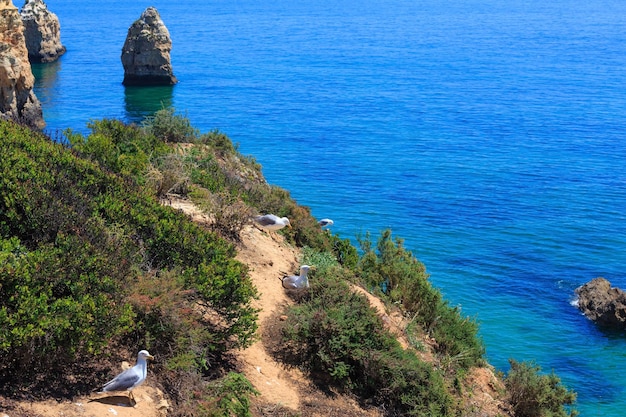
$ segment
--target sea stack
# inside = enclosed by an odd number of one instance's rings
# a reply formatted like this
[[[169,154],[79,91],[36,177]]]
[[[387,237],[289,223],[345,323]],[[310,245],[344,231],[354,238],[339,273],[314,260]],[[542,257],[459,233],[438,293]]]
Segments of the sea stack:
[[[157,10],[153,7],[148,7],[142,14],[140,18],[131,25],[122,51],[121,59],[124,69],[124,75],[123,84],[128,86],[174,85],[177,81],[172,69],[170,53],[172,46],[170,35]]]
[[[35,80],[33,75],[28,56],[24,34],[24,27],[18,9],[13,5],[11,0],[0,0],[0,118],[17,122],[38,129],[45,127],[41,105],[33,90]]]
[[[610,327],[621,330],[626,330],[626,292],[618,288],[612,287],[610,282],[604,278],[600,277],[595,279],[574,290],[578,297],[578,307],[588,318],[600,325]]]
[[[60,25],[58,17],[53,13],[49,11],[43,0],[27,0],[21,10],[20,14],[24,25],[25,33],[26,45],[30,62],[53,62],[66,52],[66,48],[62,45],[60,37]]]

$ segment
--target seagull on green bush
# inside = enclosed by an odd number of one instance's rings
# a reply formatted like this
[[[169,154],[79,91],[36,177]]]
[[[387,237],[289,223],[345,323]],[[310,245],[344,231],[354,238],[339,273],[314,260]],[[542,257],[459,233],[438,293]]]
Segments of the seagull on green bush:
[[[287,289],[300,289],[309,288],[308,273],[311,268],[309,265],[302,265],[300,268],[300,275],[296,276],[286,276],[282,278],[282,286]]]
[[[334,222],[333,220],[328,218],[323,218],[325,219],[321,219],[318,223],[321,227],[330,226],[334,224]]]
[[[146,350],[141,350],[138,354],[136,365],[130,368],[125,370],[108,382],[103,385],[99,393],[118,391],[128,391],[129,395],[129,401],[135,402],[131,391],[145,381],[147,374],[147,359],[154,360],[154,357]]]

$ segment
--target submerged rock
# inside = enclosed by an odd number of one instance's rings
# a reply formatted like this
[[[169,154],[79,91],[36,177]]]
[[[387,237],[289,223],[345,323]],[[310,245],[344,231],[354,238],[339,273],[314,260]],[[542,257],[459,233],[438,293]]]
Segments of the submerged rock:
[[[157,10],[153,7],[148,7],[142,14],[140,18],[131,25],[122,51],[121,59],[124,69],[124,77],[123,84],[139,86],[152,85],[173,85],[178,81],[173,74],[170,53],[172,46],[170,35]]]
[[[60,33],[60,25],[58,17],[53,13],[49,11],[43,0],[26,0],[26,1],[20,13],[25,29],[26,46],[28,51],[28,56],[31,62],[53,62],[66,52],[66,48],[61,44]]]
[[[599,277],[591,281],[576,289],[575,291],[578,296],[578,308],[590,319],[598,324],[620,329],[626,329],[626,292],[618,288],[611,287],[610,282],[604,278]]]
[[[24,35],[24,27],[18,9],[13,5],[11,0],[0,0],[0,117],[6,120],[10,120],[30,126],[37,129],[42,129],[45,125],[41,105],[33,90],[35,80],[32,71],[28,56]]]

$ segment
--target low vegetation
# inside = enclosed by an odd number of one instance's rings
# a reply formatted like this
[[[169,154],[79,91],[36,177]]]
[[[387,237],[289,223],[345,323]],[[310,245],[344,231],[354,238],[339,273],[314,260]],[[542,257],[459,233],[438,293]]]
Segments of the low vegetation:
[[[419,360],[416,355],[402,349],[395,337],[385,330],[381,319],[365,298],[351,290],[347,282],[336,278],[350,273],[337,264],[317,268],[308,297],[288,311],[282,332],[284,339],[278,354],[286,363],[294,364],[305,370],[322,384],[330,384],[344,391],[353,392],[386,409],[393,415],[454,416],[454,400],[447,390],[444,379],[431,365]]]
[[[510,362],[511,368],[504,380],[516,417],[548,416],[553,417],[575,417],[579,413],[574,409],[567,410],[564,405],[572,406],[576,399],[576,395],[561,384],[560,378],[553,373],[547,375],[541,374],[541,368],[533,363],[521,363],[511,359]]]
[[[252,214],[270,212],[291,218],[294,228],[281,230],[288,242],[303,249],[304,262],[316,265],[310,290],[296,300],[281,328],[282,348],[274,351],[277,358],[308,373],[311,378],[387,411],[388,416],[465,416],[460,399],[464,392],[463,377],[472,367],[484,365],[484,348],[478,336],[478,324],[447,303],[430,283],[425,268],[390,231],[383,231],[375,245],[367,234],[357,249],[349,240],[320,229],[308,208],[298,205],[284,189],[267,184],[255,159],[241,155],[227,136],[217,130],[202,135],[172,109],[163,109],[137,127],[114,120],[93,121],[87,136],[67,130],[64,143],[55,142],[41,134],[7,122],[0,122],[0,263],[0,395],[18,397],[26,392],[41,396],[70,396],[86,392],[102,380],[106,362],[134,355],[139,346],[159,352],[160,359],[155,374],[175,405],[172,416],[250,415],[250,399],[257,393],[244,376],[231,371],[230,352],[254,342],[257,312],[251,305],[257,294],[245,266],[234,259],[240,233]],[[562,387],[556,375],[542,376],[536,367],[513,362],[510,374],[504,378],[517,416],[564,416],[575,395]],[[435,364],[420,360],[414,349],[402,349],[364,297],[350,290],[350,282],[374,292],[408,318],[407,337],[416,341],[426,335],[434,341]],[[212,220],[201,226],[159,202],[174,196],[192,199]],[[48,373],[59,375],[52,380],[39,377]],[[100,361],[86,361],[94,354]]]

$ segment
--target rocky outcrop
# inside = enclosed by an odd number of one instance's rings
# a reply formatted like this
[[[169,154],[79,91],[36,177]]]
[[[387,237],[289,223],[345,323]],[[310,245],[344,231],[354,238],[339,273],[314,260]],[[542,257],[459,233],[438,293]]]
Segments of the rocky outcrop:
[[[0,118],[12,120],[41,130],[45,125],[40,102],[33,92],[34,78],[30,64],[24,36],[24,29],[21,17],[17,8],[13,5],[11,0],[0,0]]]
[[[170,35],[157,10],[153,7],[148,7],[142,14],[140,18],[131,25],[122,51],[121,59],[124,69],[123,85],[173,85],[178,81],[173,74],[170,52],[172,48]]]
[[[626,292],[618,288],[611,287],[610,282],[604,278],[598,277],[575,290],[578,297],[578,307],[587,317],[598,324],[620,329],[626,329]]]
[[[56,60],[66,52],[66,48],[62,45],[60,37],[60,25],[58,17],[53,13],[49,11],[43,0],[26,0],[26,1],[20,12],[25,30],[26,45],[28,52],[28,56],[31,62],[51,62]]]

